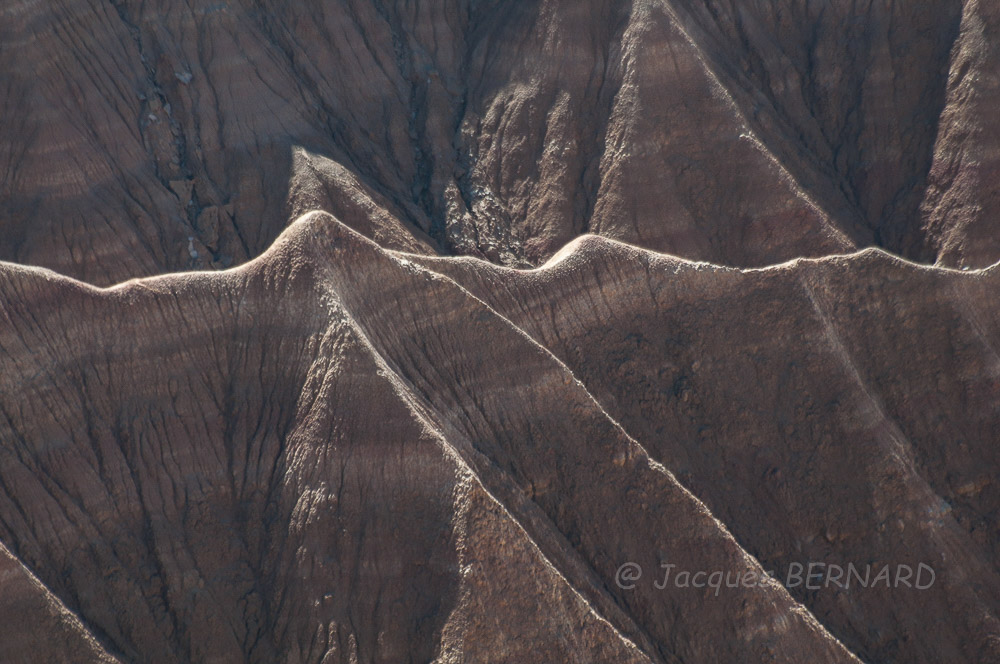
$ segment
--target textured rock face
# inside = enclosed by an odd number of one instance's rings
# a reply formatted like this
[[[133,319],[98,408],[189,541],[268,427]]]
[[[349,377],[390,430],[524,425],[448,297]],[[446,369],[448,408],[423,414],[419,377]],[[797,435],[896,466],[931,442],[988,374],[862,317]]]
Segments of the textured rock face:
[[[791,590],[822,622],[864,661],[991,661],[997,657],[998,555],[995,518],[1000,502],[992,477],[997,465],[997,316],[991,304],[996,270],[971,276],[920,269],[872,250],[849,257],[796,263],[759,272],[719,272],[587,238],[557,263],[535,273],[505,271],[478,263],[432,262],[560,357],[616,421],[695,493],[767,569],[789,569],[798,562],[816,561],[843,566],[855,561],[923,560],[940,572],[934,587],[920,592],[873,593],[871,589]],[[925,631],[900,635],[899,625],[925,625]]]
[[[0,477],[0,662],[1000,662],[1000,447],[1000,328],[997,233],[996,10],[984,2],[461,1],[128,2],[10,0],[0,8]],[[891,578],[847,585],[829,573],[852,566]],[[899,583],[900,565],[934,575],[927,588]]]
[[[926,235],[932,239],[932,246],[941,261],[948,264],[968,266],[988,265],[996,261],[997,236],[991,230],[992,220],[996,219],[1000,206],[996,184],[1000,170],[998,159],[998,123],[995,108],[1000,89],[993,66],[985,63],[996,61],[1000,16],[996,7],[988,3],[970,2],[964,6],[960,34],[953,47],[952,66],[949,76],[947,103],[940,120],[933,164],[921,213]]]
[[[100,291],[34,268],[3,268],[1,536],[16,560],[83,622],[85,637],[128,661],[427,661],[608,661],[989,661],[999,654],[996,468],[999,319],[989,307],[996,271],[967,274],[923,269],[875,252],[748,272],[700,266],[587,236],[537,271],[514,271],[478,261],[393,255],[324,214],[311,214],[295,224],[266,255],[235,271],[151,278]],[[776,582],[720,591],[657,587],[653,577],[667,560],[679,569],[758,574],[799,564],[929,564],[937,579],[931,588],[786,589]],[[615,575],[625,562],[638,563],[648,576],[628,589]]]
[[[514,267],[540,263],[574,237],[588,231],[692,259],[750,267],[875,245],[921,261],[981,267],[1000,259],[990,228],[996,195],[994,10],[980,2],[864,3],[577,1],[384,3],[361,0],[338,2],[107,2],[72,0],[44,3],[15,0],[0,10],[0,89],[4,93],[0,147],[1,257],[46,266],[99,285],[171,270],[229,267],[262,253],[291,217],[321,207],[386,247],[424,253],[471,254]]]

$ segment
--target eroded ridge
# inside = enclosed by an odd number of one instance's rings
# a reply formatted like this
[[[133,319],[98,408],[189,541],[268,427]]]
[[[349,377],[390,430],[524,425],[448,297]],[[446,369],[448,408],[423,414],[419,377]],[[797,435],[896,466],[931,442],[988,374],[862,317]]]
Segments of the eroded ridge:
[[[997,587],[995,451],[998,320],[990,310],[996,270],[966,273],[916,266],[875,251],[746,271],[693,263],[594,237],[584,237],[540,270],[511,270],[473,259],[444,259],[388,252],[322,212],[297,220],[263,256],[235,270],[162,276],[97,289],[41,269],[0,267],[0,539],[34,584],[3,578],[24,602],[45,601],[68,615],[97,660],[204,661],[542,660],[717,661],[768,657],[780,661],[977,661],[997,655]],[[667,563],[679,569],[757,573],[812,561],[843,565],[874,561],[931,565],[937,576],[932,588],[802,589],[773,581],[736,589],[657,588],[654,578]],[[626,562],[645,570],[641,582],[623,585],[617,573]],[[56,648],[41,622],[32,647]]]

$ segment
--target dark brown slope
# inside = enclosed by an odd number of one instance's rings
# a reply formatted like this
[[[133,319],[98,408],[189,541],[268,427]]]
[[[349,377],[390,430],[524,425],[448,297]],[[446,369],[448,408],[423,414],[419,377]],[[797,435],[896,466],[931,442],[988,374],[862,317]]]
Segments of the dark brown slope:
[[[762,141],[796,176],[803,187],[839,222],[860,247],[875,245],[918,260],[933,262],[937,256],[918,209],[925,189],[940,114],[944,108],[949,68],[960,68],[952,52],[963,4],[960,0],[908,3],[875,0],[820,2],[768,2],[737,0],[672,0],[678,21],[684,24],[714,66]],[[985,54],[981,66],[991,57]]]
[[[862,660],[877,662],[996,661],[1000,654],[1000,551],[997,536],[1000,496],[994,477],[1000,462],[996,436],[1000,428],[1000,321],[994,307],[998,285],[997,270],[969,274],[916,267],[877,251],[743,272],[689,263],[590,237],[579,240],[538,271],[518,272],[467,260],[420,259],[423,263],[452,277],[561,358],[614,418],[729,526],[737,540],[767,568],[787,570],[792,563],[930,564],[938,574],[932,589],[793,589],[792,593]]]
[[[87,661],[105,664],[118,664],[118,660],[107,653],[72,613],[0,543],[0,615],[4,616],[0,624],[0,654],[5,662],[13,664],[26,664],[39,661],[66,663]]]
[[[997,262],[997,10],[979,0],[926,2],[508,1],[369,2],[11,0],[0,8],[0,261],[0,293],[0,661],[257,661],[1000,662],[999,448],[1000,342],[996,268],[968,273],[918,266],[864,246],[964,269]],[[750,574],[807,563],[932,566],[933,588],[790,588],[656,589],[661,567]],[[617,583],[616,572],[629,561],[645,570],[633,589]]]
[[[614,583],[616,569],[627,560],[654,570],[662,559],[743,573],[760,569],[708,510],[617,426],[559,360],[451,281],[384,252],[327,216],[315,214],[296,223],[265,256],[236,271],[138,280],[102,292],[42,271],[5,266],[2,275],[0,538],[82,620],[94,637],[126,661],[428,661],[735,661],[745,658],[784,661],[857,661],[776,583],[722,593],[662,593],[648,584],[626,592]],[[43,652],[48,636],[39,629],[36,643]]]
[[[924,261],[981,267],[1000,258],[991,232],[996,192],[992,115],[995,17],[976,2],[897,3],[887,0],[798,3],[576,0],[393,2],[153,1],[58,0],[44,3],[11,0],[0,14],[0,259],[46,266],[101,286],[147,274],[239,264],[263,252],[291,217],[321,207],[388,248],[423,253],[470,254],[508,265],[539,264],[575,236],[589,231],[683,257],[739,266],[758,266],[874,245]]]
[[[43,271],[7,266],[2,273],[0,539],[105,647],[127,660],[374,661],[856,661],[839,642],[868,662],[992,661],[998,654],[995,453],[998,320],[983,307],[995,290],[995,272],[966,274],[918,268],[874,252],[747,272],[690,264],[588,236],[538,270],[518,273],[484,263],[388,254],[324,214],[313,214],[296,223],[266,255],[236,271],[160,277],[100,291]],[[784,570],[793,562],[932,565],[937,575],[932,589],[783,590],[778,584],[752,588],[657,590],[661,562],[692,570],[757,571]],[[615,572],[625,562],[639,562],[647,574],[631,591],[616,585]]]
[[[926,236],[931,239],[933,249],[944,264],[966,266],[985,266],[997,261],[997,244],[1000,238],[994,229],[1000,210],[1000,144],[1000,115],[996,112],[1000,86],[995,75],[997,58],[1000,35],[1000,11],[994,4],[976,1],[964,3],[960,34],[953,48],[947,92],[947,104],[941,116],[932,167],[921,211]]]

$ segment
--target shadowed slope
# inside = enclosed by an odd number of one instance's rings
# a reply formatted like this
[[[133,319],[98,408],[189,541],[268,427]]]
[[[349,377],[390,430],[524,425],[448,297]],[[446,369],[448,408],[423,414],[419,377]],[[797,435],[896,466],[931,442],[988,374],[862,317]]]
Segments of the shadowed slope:
[[[618,422],[713,510],[745,548],[770,569],[786,570],[794,563],[932,565],[937,575],[933,589],[793,588],[792,593],[850,648],[869,661],[988,661],[998,655],[1000,578],[996,533],[1000,494],[991,478],[1000,461],[995,443],[1000,391],[1000,321],[992,310],[998,279],[996,270],[966,273],[920,268],[877,251],[746,272],[690,263],[587,236],[537,271],[517,272],[470,260],[415,259],[454,278],[561,358]]]
[[[26,664],[37,661],[42,657],[49,662],[98,662],[102,664],[117,664],[118,660],[107,653],[94,637],[66,607],[15,558],[6,547],[0,544],[0,585],[3,591],[0,597],[0,614],[4,617],[0,625],[0,654],[6,662]]]
[[[226,1],[12,0],[0,8],[0,260],[0,294],[0,660],[200,662],[968,662],[1000,661],[1000,447],[999,267],[965,272],[919,266],[869,247],[968,270],[998,261],[997,12],[979,0],[785,2],[661,0]],[[768,569],[782,581],[811,564],[893,571],[874,586],[755,582]],[[755,580],[723,588],[656,586],[666,569]],[[900,587],[897,565],[934,570],[930,588]]]
[[[3,541],[114,650],[127,659],[241,661],[348,659],[508,661],[512,658],[717,661],[765,651],[780,661],[855,661],[777,582],[711,597],[701,593],[664,594],[649,585],[627,592],[615,584],[615,570],[627,560],[655,570],[662,559],[743,573],[761,570],[708,511],[617,426],[557,359],[452,282],[391,256],[324,214],[299,220],[262,258],[234,272],[156,278],[100,291],[39,271],[4,267],[2,535]]]
[[[989,235],[995,193],[990,119],[993,16],[978,3],[821,2],[799,3],[530,0],[526,2],[296,2],[194,0],[188,3],[67,0],[45,3],[16,0],[0,11],[0,258],[44,266],[102,286],[138,276],[189,269],[221,269],[250,260],[268,246],[291,217],[321,207],[387,248],[419,253],[469,254],[510,266],[538,265],[574,237],[588,231],[691,259],[746,267],[876,245],[922,261],[983,267],[999,258]]]

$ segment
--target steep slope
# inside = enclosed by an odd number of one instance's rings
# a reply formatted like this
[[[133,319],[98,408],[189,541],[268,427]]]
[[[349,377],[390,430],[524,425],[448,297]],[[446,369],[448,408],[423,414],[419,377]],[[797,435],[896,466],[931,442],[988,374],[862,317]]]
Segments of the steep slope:
[[[930,167],[938,120],[945,103],[951,48],[958,32],[962,4],[959,0],[911,3],[876,0],[864,2],[751,2],[727,0],[673,0],[678,19],[698,41],[765,144],[795,174],[804,188],[847,229],[859,246],[876,245],[917,260],[933,262],[935,256],[921,227],[918,209]]]
[[[1000,209],[1000,194],[996,184],[1000,179],[999,126],[995,110],[1000,89],[993,64],[1000,55],[997,44],[1000,15],[995,7],[986,2],[965,2],[959,36],[952,50],[947,92],[947,105],[942,113],[929,182],[921,210],[927,236],[932,239],[935,252],[942,263],[967,267],[982,267],[997,262],[997,238],[992,229]]]
[[[419,259],[455,279],[560,357],[617,421],[730,526],[736,539],[768,569],[789,570],[796,564],[927,564],[936,571],[936,585],[922,592],[903,588],[792,588],[792,593],[865,661],[990,661],[998,656],[999,552],[995,535],[1000,496],[991,477],[1000,462],[995,444],[1000,388],[1000,321],[992,307],[997,286],[997,270],[972,274],[918,268],[875,250],[821,261],[799,261],[765,270],[744,272],[688,263],[588,236],[535,272],[517,272],[474,261]]]
[[[995,305],[1000,281],[997,9],[982,0],[765,2],[753,0],[306,0],[290,3],[267,0],[10,0],[0,7],[0,661],[173,662],[1000,662],[1000,313]]]
[[[983,266],[1000,259],[988,232],[995,193],[990,103],[996,52],[990,45],[992,10],[948,0],[909,5],[886,1],[794,3],[569,0],[397,2],[296,2],[194,0],[188,3],[70,0],[42,3],[15,0],[0,8],[0,259],[49,267],[94,284],[109,285],[131,277],[189,269],[220,269],[247,261],[266,249],[291,217],[321,207],[388,248],[431,254],[470,254],[510,266],[538,265],[580,233],[592,232],[687,258],[737,266],[762,266],[801,256],[820,256],[875,245],[923,262]]]
[[[517,272],[478,261],[392,255],[324,214],[311,214],[293,225],[267,254],[238,270],[152,278],[101,291],[39,270],[6,266],[3,271],[0,539],[110,650],[128,661],[402,661],[743,661],[857,661],[851,651],[868,661],[981,661],[997,654],[996,491],[986,479],[998,461],[989,440],[997,410],[975,406],[996,397],[996,320],[975,307],[996,288],[994,272],[966,275],[906,266],[875,253],[754,272],[706,268],[590,237],[580,241],[537,271]],[[774,580],[722,589],[657,587],[664,566],[755,576],[810,561],[930,565],[937,575],[932,588],[789,589]],[[899,304],[885,309],[874,295],[860,315],[873,316],[891,348],[865,361],[843,321],[845,307],[869,283],[880,283]],[[930,383],[966,398],[908,401],[898,390]],[[927,297],[908,308],[904,294],[915,290],[965,293],[961,313],[952,300]],[[920,356],[907,344],[954,344],[965,363],[934,362],[940,351],[931,346]],[[624,563],[638,564],[645,575],[629,585],[618,573]],[[961,426],[954,451],[934,432]]]
[[[119,661],[107,653],[72,613],[39,582],[7,548],[0,544],[0,585],[3,591],[0,601],[0,613],[3,617],[0,627],[0,654],[6,662],[25,663],[36,661],[43,655],[45,661],[65,663],[85,661],[115,664]]]
[[[762,575],[760,568],[700,503],[616,425],[558,360],[454,283],[393,257],[332,219],[318,214],[300,220],[264,257],[235,272],[157,278],[99,291],[45,272],[4,268],[3,403],[0,523],[5,544],[113,650],[129,661],[326,661],[401,661],[510,661],[522,656],[547,660],[720,661],[750,653],[783,661],[856,661],[775,581],[706,599],[705,593],[664,595],[649,585],[628,592],[614,582],[617,568],[627,560],[655,569],[659,559]]]

